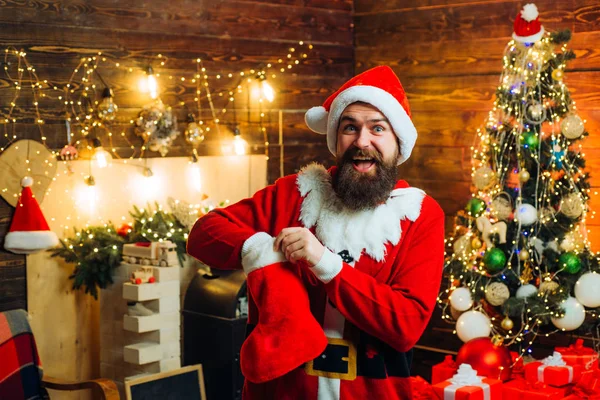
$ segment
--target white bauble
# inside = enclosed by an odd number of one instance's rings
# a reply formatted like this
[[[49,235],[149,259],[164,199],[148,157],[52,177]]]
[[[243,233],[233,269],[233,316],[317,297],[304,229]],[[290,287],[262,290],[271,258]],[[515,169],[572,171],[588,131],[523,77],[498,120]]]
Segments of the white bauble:
[[[474,173],[472,179],[474,184],[477,189],[482,190],[486,189],[494,180],[496,175],[494,171],[488,166],[484,166],[477,169]]]
[[[577,114],[571,114],[565,117],[561,123],[561,131],[564,136],[569,139],[574,139],[578,138],[583,134],[585,130],[583,120]]]
[[[452,307],[458,311],[465,311],[472,307],[473,301],[471,294],[471,291],[465,287],[461,287],[454,290],[450,296],[450,303]]]
[[[527,203],[523,203],[518,206],[515,212],[515,218],[520,222],[522,226],[529,226],[533,224],[537,221],[537,213],[538,215],[537,209],[532,205]]]
[[[472,339],[480,337],[489,337],[491,330],[491,321],[486,315],[478,311],[469,311],[462,314],[458,319],[456,325],[457,336],[464,342],[467,342]]]
[[[469,235],[467,234],[462,236],[457,239],[456,240],[453,245],[453,249],[455,254],[461,256],[472,251],[471,243],[471,239]]]
[[[576,298],[583,306],[593,308],[600,306],[600,274],[589,272],[580,276],[574,287],[574,293]]]
[[[561,303],[562,308],[564,309],[565,313],[564,317],[560,318],[551,318],[553,324],[558,328],[567,331],[571,331],[576,329],[580,327],[583,323],[585,319],[585,309],[583,305],[573,297],[569,297]]]
[[[523,285],[517,289],[515,297],[520,299],[529,297],[536,293],[538,291],[537,287],[531,284],[527,284]]]
[[[501,306],[510,296],[510,292],[508,288],[504,283],[498,282],[493,282],[487,286],[485,295],[486,299],[491,305],[496,306]]]

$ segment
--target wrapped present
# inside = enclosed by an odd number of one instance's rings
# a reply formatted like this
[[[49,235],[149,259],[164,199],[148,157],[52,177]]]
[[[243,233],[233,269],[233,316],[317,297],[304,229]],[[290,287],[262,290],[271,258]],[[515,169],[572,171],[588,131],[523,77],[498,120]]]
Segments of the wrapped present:
[[[582,365],[585,370],[598,370],[598,353],[591,348],[585,347],[582,339],[577,339],[575,343],[567,347],[556,347],[555,350],[561,354],[563,359],[569,365]]]
[[[583,367],[580,365],[567,365],[558,352],[554,352],[553,355],[547,357],[541,361],[533,362],[525,365],[525,379],[531,382],[542,382],[555,387],[560,387],[577,382],[581,376]]]
[[[575,386],[572,391],[571,395],[567,396],[562,400],[600,400],[600,372],[597,370],[584,372],[579,381]]]
[[[510,354],[511,354],[512,364],[511,373],[511,377],[516,378],[523,378],[524,376],[524,363],[523,356],[516,352],[511,351]]]
[[[552,387],[541,382],[530,382],[522,378],[518,378],[503,384],[502,388],[503,392],[503,399],[516,400],[562,400],[569,391],[566,387],[560,388]]]
[[[410,377],[411,389],[412,393],[411,400],[432,400],[435,396],[433,392],[433,388],[426,380],[419,376],[415,377]]]
[[[477,372],[468,364],[461,364],[453,377],[448,380],[432,385],[437,399],[442,400],[498,400],[502,399],[502,381],[494,379],[485,378],[477,375]]]
[[[444,361],[441,363],[437,364],[432,367],[432,372],[431,383],[434,384],[447,380],[453,377],[457,370],[458,366],[451,355],[446,355]]]

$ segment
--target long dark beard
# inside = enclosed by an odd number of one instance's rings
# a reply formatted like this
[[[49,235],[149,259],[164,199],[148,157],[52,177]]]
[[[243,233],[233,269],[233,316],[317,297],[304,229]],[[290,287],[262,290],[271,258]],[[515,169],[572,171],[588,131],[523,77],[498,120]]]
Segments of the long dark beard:
[[[345,152],[342,158],[337,161],[338,170],[336,175],[333,180],[332,185],[334,190],[345,206],[356,211],[374,208],[383,203],[387,200],[396,183],[397,175],[397,165],[398,153],[392,160],[387,162],[383,160],[378,152],[366,152],[360,149],[353,147]],[[353,158],[356,156],[372,157],[375,161],[375,175],[367,174],[356,171],[353,166]]]

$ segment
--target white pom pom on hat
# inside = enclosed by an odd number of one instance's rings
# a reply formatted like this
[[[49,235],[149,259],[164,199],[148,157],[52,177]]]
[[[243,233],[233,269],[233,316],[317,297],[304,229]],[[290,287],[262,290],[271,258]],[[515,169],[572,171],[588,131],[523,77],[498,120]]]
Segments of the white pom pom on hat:
[[[400,146],[400,155],[398,165],[409,159],[417,138],[417,131],[412,121],[408,99],[400,81],[391,68],[387,66],[379,66],[366,71],[352,78],[326,100],[323,105],[309,109],[305,115],[305,122],[310,129],[317,133],[327,135],[328,148],[332,154],[336,155],[337,130],[341,115],[348,105],[358,102],[367,103],[377,108],[388,120],[399,140]]]

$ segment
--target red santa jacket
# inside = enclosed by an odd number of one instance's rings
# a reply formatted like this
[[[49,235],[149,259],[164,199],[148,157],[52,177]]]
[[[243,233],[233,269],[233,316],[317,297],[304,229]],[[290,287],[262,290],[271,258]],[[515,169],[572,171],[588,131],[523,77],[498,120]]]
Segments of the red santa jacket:
[[[311,309],[317,320],[322,323],[326,336],[352,344],[356,352],[357,371],[357,378],[341,375],[335,378],[320,376],[319,368],[335,368],[335,364],[322,366],[323,362],[340,357],[334,345],[332,353],[314,361],[309,368],[299,368],[280,378],[260,385],[245,382],[244,398],[261,399],[411,399],[411,391],[408,377],[411,358],[410,351],[422,334],[434,309],[441,280],[444,251],[444,214],[437,202],[418,189],[410,188],[405,181],[399,181],[387,202],[372,210],[350,213],[340,203],[331,186],[331,175],[336,173],[336,169],[325,170],[322,166],[310,165],[298,174],[284,177],[254,195],[226,208],[214,210],[197,221],[188,238],[187,250],[189,254],[214,268],[241,269],[241,249],[246,240],[258,232],[265,232],[275,237],[283,228],[301,226],[309,227],[325,246],[344,260],[340,272],[324,285],[308,270],[301,271],[311,299]],[[249,325],[256,324],[253,300],[249,298]]]

